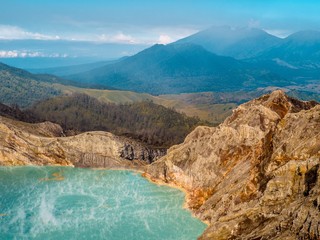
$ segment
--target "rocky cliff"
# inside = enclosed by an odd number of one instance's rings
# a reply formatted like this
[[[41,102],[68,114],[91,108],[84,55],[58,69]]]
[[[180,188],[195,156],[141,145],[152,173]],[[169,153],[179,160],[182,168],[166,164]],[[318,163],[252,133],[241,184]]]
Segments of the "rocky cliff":
[[[82,167],[103,167],[110,168],[119,167],[138,168],[145,165],[166,154],[166,149],[151,149],[136,141],[122,137],[119,137],[107,132],[89,132],[81,134],[75,136],[65,137],[62,129],[59,125],[47,122],[36,124],[26,123],[10,119],[4,117],[0,117],[0,165],[66,165]]]
[[[220,126],[215,128],[205,127],[199,127],[189,134],[183,143],[170,148],[167,155],[149,166],[145,175],[155,181],[161,181],[183,187],[188,193],[188,206],[192,209],[196,216],[208,222],[209,226],[199,239],[320,239],[320,106],[315,102],[303,102],[288,97],[281,91],[277,91],[239,106]]]

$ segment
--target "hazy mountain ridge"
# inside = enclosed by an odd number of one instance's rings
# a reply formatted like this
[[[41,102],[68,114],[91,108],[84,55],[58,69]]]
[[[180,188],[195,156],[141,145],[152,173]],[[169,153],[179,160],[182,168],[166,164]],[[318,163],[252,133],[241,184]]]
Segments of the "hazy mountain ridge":
[[[222,27],[208,29],[167,45],[155,45],[117,63],[68,77],[74,81],[88,84],[100,84],[106,87],[113,87],[119,89],[156,94],[188,93],[193,92],[218,91],[229,91],[250,90],[261,87],[275,86],[280,87],[305,84],[308,80],[316,80],[320,78],[319,64],[320,42],[319,33],[310,31],[298,32],[283,39],[274,36],[262,30],[250,28],[235,28]]]
[[[115,63],[122,60],[126,58],[127,57],[124,57],[116,60],[104,61],[100,61],[91,63],[75,65],[63,66],[59,67],[43,68],[36,68],[26,69],[29,71],[34,74],[50,74],[62,77],[66,76],[80,73],[84,72],[110,64]]]
[[[221,27],[207,29],[173,43],[166,45],[157,44],[132,56],[109,63],[101,67],[95,68],[94,65],[89,65],[75,66],[68,68],[47,69],[51,71],[61,73],[74,72],[78,73],[62,79],[47,75],[39,76],[40,81],[56,82],[76,86],[103,89],[117,89],[156,94],[167,94],[218,91],[247,91],[262,87],[276,86],[278,87],[301,86],[320,78],[319,66],[320,42],[320,33],[313,31],[304,31],[295,33],[283,39],[271,35],[262,30],[251,28],[235,28]],[[92,70],[86,72],[88,68]]]
[[[260,29],[248,28],[238,28],[234,29],[227,27],[221,27],[219,28],[211,28],[185,38],[180,40],[173,44],[183,42],[187,43],[189,42],[201,45],[213,52],[243,60],[248,63],[251,63],[259,69],[265,69],[285,79],[289,82],[292,81],[291,85],[303,84],[307,81],[320,79],[320,32],[314,31],[302,31],[294,33],[285,38],[278,38]]]
[[[278,59],[288,63],[288,68],[292,63],[292,67],[312,68],[312,60],[313,62],[313,67],[319,68],[318,64],[320,51],[320,32],[316,31],[302,31],[296,32],[284,38],[279,38],[270,34],[263,30],[254,28],[241,28],[219,27],[213,27],[182,39],[172,44],[187,43],[191,43],[200,45],[212,52],[220,55],[233,57],[237,59],[258,59],[271,60]]]
[[[160,94],[209,91],[234,91],[242,89],[251,89],[273,85],[284,86],[288,84],[287,80],[263,68],[258,68],[252,64],[240,61],[230,57],[219,56],[206,50],[197,44],[182,44],[156,45],[141,52],[118,63],[110,65],[77,75],[67,77],[74,81],[89,84],[100,84],[109,87],[140,92],[145,92],[153,94]]]
[[[242,59],[254,57],[258,55],[262,52],[277,45],[281,42],[281,39],[266,32],[260,29],[254,28],[233,28],[225,26],[226,27],[213,27],[199,32],[195,34],[179,40],[172,44],[191,43],[203,46],[207,50],[220,55],[233,57],[237,59]]]
[[[282,40],[280,44],[258,55],[258,59],[267,59],[271,60],[275,59],[279,59],[285,63],[287,63],[288,68],[305,69],[320,69],[320,32],[314,31],[301,31],[296,33],[295,33]]]

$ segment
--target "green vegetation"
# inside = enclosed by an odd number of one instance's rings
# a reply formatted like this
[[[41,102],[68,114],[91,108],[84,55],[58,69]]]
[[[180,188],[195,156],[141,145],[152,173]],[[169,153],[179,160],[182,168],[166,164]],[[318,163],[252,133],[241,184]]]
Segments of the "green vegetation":
[[[62,94],[60,90],[47,83],[39,81],[38,77],[26,71],[8,66],[0,63],[0,102],[1,102],[7,105],[17,105],[22,108],[30,107],[33,103],[42,100]]]
[[[54,84],[54,87],[61,90],[63,93],[69,95],[75,93],[82,93],[88,95],[97,99],[101,101],[101,102],[110,103],[120,104],[123,103],[130,103],[144,101],[148,100],[151,101],[158,103],[157,99],[159,98],[157,96],[153,96],[149,94],[132,92],[133,91],[111,90],[100,89],[82,88],[78,87],[59,84]]]
[[[155,96],[144,93],[138,93],[129,91],[80,88],[72,86],[68,86],[59,84],[54,84],[54,87],[61,90],[64,94],[83,93],[95,98],[102,102],[119,104],[139,102],[144,101],[150,101],[168,108],[173,108],[177,111],[185,114],[190,117],[199,117],[201,120],[209,122],[216,125],[224,121],[226,117],[232,114],[232,110],[236,108],[238,105],[268,93],[277,88],[260,89],[252,91],[222,92],[208,92],[194,93],[170,94]],[[289,90],[288,88],[287,94],[298,99],[307,100],[315,100],[319,102],[320,98],[318,93],[320,90],[316,88],[316,84],[303,86],[308,91],[294,90]]]
[[[48,99],[62,94],[83,93],[91,96],[102,102],[120,104],[131,103],[145,101],[150,101],[168,108],[173,108],[177,111],[191,117],[198,117],[203,120],[216,124],[217,124],[224,120],[231,112],[229,104],[226,104],[229,106],[224,107],[224,103],[216,105],[217,102],[200,102],[190,101],[190,99],[197,98],[198,94],[189,94],[187,98],[181,96],[183,95],[173,95],[153,96],[149,94],[126,91],[93,89],[81,88],[59,84],[63,81],[59,78],[51,75],[35,75],[21,69],[16,68],[0,63],[0,102],[1,102],[7,105],[17,105],[23,109],[31,107],[34,103]],[[232,104],[233,109],[236,105]]]
[[[70,96],[62,96],[50,99],[36,104],[31,110],[35,115],[44,120],[48,120],[60,124],[66,130],[70,130],[78,132],[97,130],[109,131],[117,135],[125,135],[141,141],[153,146],[166,147],[182,142],[188,133],[192,131],[196,126],[202,123],[198,118],[192,118],[180,113],[149,101],[139,102],[127,104],[123,104],[103,103],[94,98],[84,94],[74,94]]]
[[[209,122],[214,125],[221,123],[227,116],[231,115],[233,109],[242,103],[250,100],[268,92],[276,88],[261,89],[250,91],[222,92],[211,92],[187,93],[155,96],[144,93],[138,93],[129,91],[111,90],[92,89],[63,85],[69,82],[51,75],[35,75],[23,70],[0,63],[0,101],[8,105],[17,105],[21,108],[25,109],[40,101],[64,94],[83,93],[95,98],[104,103],[125,104],[146,101],[150,101],[168,108],[174,108],[177,112],[185,114],[190,117],[199,117],[201,120]],[[296,98],[307,100],[313,100],[320,101],[318,81],[309,81],[304,87],[299,86],[288,88],[287,94]]]
[[[185,94],[165,95],[155,96],[144,93],[138,93],[129,91],[111,90],[91,89],[74,87],[72,86],[67,86],[59,84],[55,84],[55,87],[59,89],[66,94],[79,93],[83,93],[95,98],[105,103],[113,103],[118,104],[131,103],[145,101],[150,101],[168,108],[173,108],[177,111],[185,114],[190,117],[198,117],[202,120],[212,123],[216,125],[222,122],[227,116],[231,115],[232,111],[237,105],[239,102],[252,99],[259,94],[253,96],[253,93],[237,92],[237,94],[220,92],[218,93],[197,93]]]

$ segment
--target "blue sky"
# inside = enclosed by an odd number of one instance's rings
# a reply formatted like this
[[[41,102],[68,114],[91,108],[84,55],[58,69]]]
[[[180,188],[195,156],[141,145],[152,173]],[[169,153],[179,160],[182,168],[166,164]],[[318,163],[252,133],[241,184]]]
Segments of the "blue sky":
[[[263,29],[275,35],[283,37],[293,32],[301,30],[320,30],[320,1],[272,0],[117,0],[113,1],[105,0],[1,0],[0,29],[0,39],[29,39],[54,40],[83,41],[88,42],[137,45],[150,45],[156,43],[168,43],[209,27],[226,25],[234,27],[255,27]]]

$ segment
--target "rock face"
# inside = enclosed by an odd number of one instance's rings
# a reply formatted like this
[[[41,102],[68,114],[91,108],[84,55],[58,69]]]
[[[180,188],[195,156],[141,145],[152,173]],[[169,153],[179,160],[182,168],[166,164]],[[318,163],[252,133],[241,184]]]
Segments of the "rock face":
[[[151,163],[167,154],[167,149],[163,148],[150,148],[143,145],[135,141],[124,138],[119,138],[122,140],[123,144],[122,151],[121,149],[120,157],[129,160],[141,160],[147,162],[147,163]]]
[[[239,106],[225,122],[216,128],[199,127],[189,134],[183,143],[170,148],[167,155],[149,166],[145,175],[156,181],[162,181],[180,186],[188,191],[188,206],[192,209],[196,216],[208,222],[209,226],[199,239],[320,239],[320,106],[315,102],[302,102],[288,97],[281,91],[277,91]]]
[[[167,150],[153,150],[146,147],[139,143],[132,140],[116,136],[110,133],[104,132],[89,132],[69,137],[65,137],[62,129],[59,125],[47,122],[36,124],[31,124],[17,121],[0,116],[0,165],[66,165],[84,167],[104,167],[108,168],[119,167],[139,167],[151,162],[157,158],[165,154]]]

